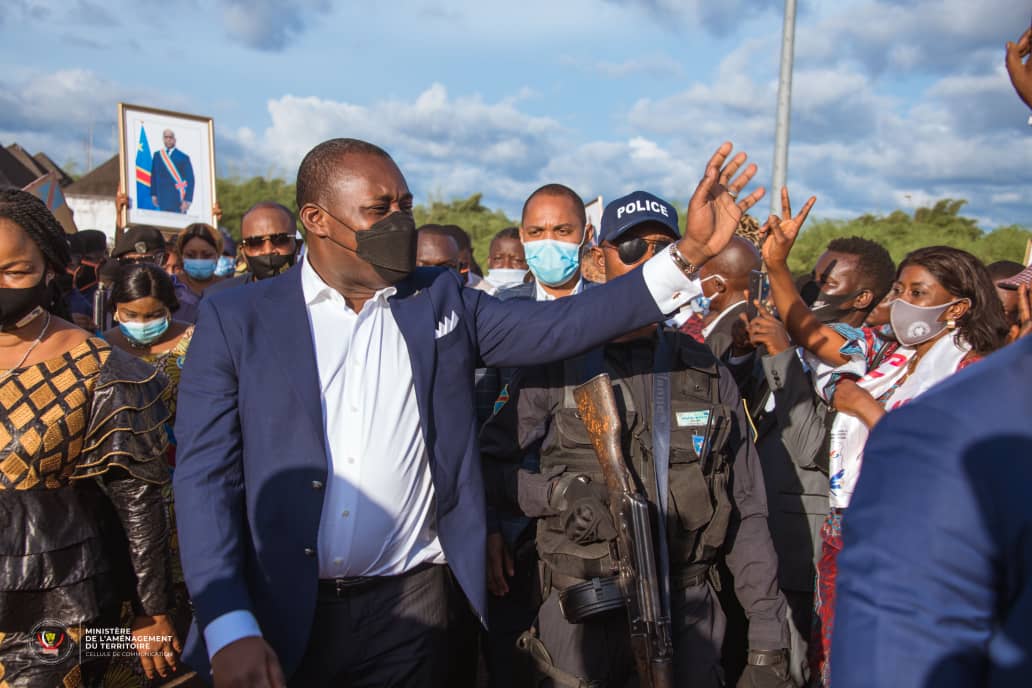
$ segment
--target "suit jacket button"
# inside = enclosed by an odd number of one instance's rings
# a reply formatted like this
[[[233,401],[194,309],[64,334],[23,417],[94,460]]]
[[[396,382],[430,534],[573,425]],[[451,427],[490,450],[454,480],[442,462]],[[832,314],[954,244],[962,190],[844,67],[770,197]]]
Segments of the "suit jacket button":
[[[305,555],[309,557],[313,557],[317,554],[315,549],[310,547],[306,547],[304,550]]]
[[[316,490],[320,490],[324,487],[324,483],[321,481],[316,480],[311,482],[311,485],[312,489]]]

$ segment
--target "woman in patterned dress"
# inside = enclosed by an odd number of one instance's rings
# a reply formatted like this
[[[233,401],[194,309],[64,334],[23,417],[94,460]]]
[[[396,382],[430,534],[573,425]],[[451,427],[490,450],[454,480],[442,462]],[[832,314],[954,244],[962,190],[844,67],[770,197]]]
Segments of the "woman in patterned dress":
[[[0,524],[0,685],[16,688],[71,688],[99,686],[106,659],[92,657],[82,635],[90,629],[116,627],[122,599],[131,599],[134,615],[131,625],[134,644],[147,674],[167,674],[181,648],[170,618],[168,527],[160,489],[169,481],[164,456],[167,440],[163,426],[169,415],[162,398],[167,382],[155,369],[64,320],[62,304],[52,281],[67,268],[68,252],[61,226],[38,198],[19,190],[0,190]]]
[[[156,265],[144,264],[122,266],[113,282],[109,302],[116,326],[102,334],[106,341],[153,366],[169,380],[163,399],[171,415],[166,424],[169,446],[166,455],[170,472],[174,466],[175,448],[173,427],[178,384],[186,353],[194,331],[193,325],[175,320],[172,316],[179,306],[171,277]],[[172,615],[176,630],[181,635],[186,633],[191,619],[188,597],[180,566],[172,487],[170,482],[163,487],[163,495],[170,526],[169,544],[172,569],[174,604]],[[120,657],[109,669],[105,681],[117,688],[136,688],[149,685],[144,679],[139,664]],[[132,612],[128,609],[123,609],[123,620]],[[176,672],[172,676],[176,678],[183,674]]]

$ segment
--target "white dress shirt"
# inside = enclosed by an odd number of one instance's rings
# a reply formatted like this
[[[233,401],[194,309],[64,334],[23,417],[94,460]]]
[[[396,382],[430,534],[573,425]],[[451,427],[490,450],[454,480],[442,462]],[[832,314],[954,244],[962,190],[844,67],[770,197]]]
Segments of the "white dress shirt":
[[[535,281],[535,300],[539,302],[544,302],[557,300],[558,297],[546,291],[539,281]],[[573,290],[568,296],[572,296],[581,293],[584,287],[584,282],[583,278],[579,278]]]
[[[324,282],[306,260],[302,267],[301,281],[314,345],[320,388],[329,471],[318,536],[319,576],[325,578],[400,574],[423,562],[444,563],[445,558],[434,528],[435,494],[422,432],[408,348],[387,301],[396,291],[393,286],[376,292],[357,313],[347,306],[342,295]]]
[[[347,306],[343,297],[320,278],[306,258],[301,266],[302,289],[309,320],[319,379],[329,471],[318,535],[319,577],[324,578],[399,574],[423,562],[445,563],[445,557],[435,530],[435,493],[421,427],[408,348],[387,302],[395,288],[379,290],[357,314]],[[699,280],[688,280],[665,253],[647,260],[643,268],[643,279],[660,312],[671,314],[702,292]],[[249,610],[233,610],[214,619],[203,631],[209,657],[236,640],[262,634],[256,619]],[[554,300],[545,293],[539,287],[538,300]],[[581,280],[573,293],[579,293],[584,286]]]

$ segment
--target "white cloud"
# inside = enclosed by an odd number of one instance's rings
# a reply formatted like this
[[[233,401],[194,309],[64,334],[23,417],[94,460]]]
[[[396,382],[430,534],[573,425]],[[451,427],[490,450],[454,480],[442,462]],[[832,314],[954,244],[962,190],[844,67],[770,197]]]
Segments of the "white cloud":
[[[1028,5],[1012,0],[863,0],[852,3],[824,3],[819,5],[817,20],[797,34],[797,57],[805,62],[823,63],[857,60],[877,74],[919,70],[936,74],[961,71],[1002,59],[1004,41],[1016,39],[1029,20]]]
[[[329,12],[331,8],[331,0],[293,0],[289,3],[278,0],[219,0],[222,10],[222,18],[227,33],[247,46],[258,50],[273,51],[281,50],[288,44],[289,40],[301,32],[318,17]]]
[[[230,133],[232,155],[261,156],[235,160],[233,166],[262,169],[271,164],[281,164],[283,176],[292,177],[303,155],[321,141],[338,136],[365,139],[385,147],[397,159],[415,192],[449,195],[484,191],[489,197],[513,203],[527,186],[533,184],[566,134],[554,119],[526,114],[518,108],[518,97],[487,103],[479,95],[451,97],[443,85],[433,84],[410,101],[386,100],[364,105],[312,97],[285,96],[267,102],[271,125],[258,136],[248,128]]]
[[[5,145],[16,142],[32,152],[43,151],[59,163],[74,159],[84,162],[88,139],[92,128],[93,161],[95,165],[117,152],[116,115],[118,102],[141,102],[174,110],[189,110],[186,99],[174,93],[126,87],[85,69],[67,69],[48,73],[30,69],[10,70],[0,77],[0,141]]]
[[[713,33],[721,35],[726,34],[739,25],[757,17],[763,11],[780,7],[784,4],[779,0],[722,0],[718,2],[711,0],[608,0],[611,4],[642,8],[668,26],[671,20],[676,20],[685,24],[698,24]]]

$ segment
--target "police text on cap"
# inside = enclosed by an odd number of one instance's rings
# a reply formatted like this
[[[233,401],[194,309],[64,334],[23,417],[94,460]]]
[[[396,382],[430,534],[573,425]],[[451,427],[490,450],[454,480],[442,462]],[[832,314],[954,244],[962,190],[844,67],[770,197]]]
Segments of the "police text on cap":
[[[617,219],[621,218],[624,213],[647,212],[660,213],[665,217],[669,217],[667,207],[661,203],[655,200],[636,200],[618,208],[617,213]]]

